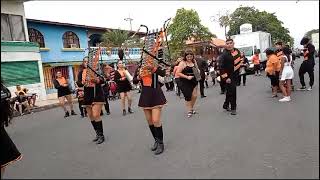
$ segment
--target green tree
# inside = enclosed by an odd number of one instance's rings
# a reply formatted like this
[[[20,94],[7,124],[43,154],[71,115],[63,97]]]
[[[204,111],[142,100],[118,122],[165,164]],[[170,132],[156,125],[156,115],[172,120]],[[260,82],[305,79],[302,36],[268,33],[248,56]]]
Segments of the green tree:
[[[312,30],[311,30],[305,33],[305,36],[311,39],[311,35],[314,33],[319,33],[319,29],[314,29]]]
[[[283,22],[279,20],[275,14],[276,13],[269,13],[265,11],[260,11],[256,9],[253,7],[243,7],[241,6],[235,10],[230,16],[229,26],[230,28],[228,32],[228,36],[239,34],[240,32],[240,26],[245,23],[249,23],[252,24],[253,31],[262,31],[267,32],[271,34],[272,43],[275,43],[277,41],[283,41],[284,43],[288,43],[292,46],[294,42],[294,39],[289,35],[290,31],[287,28],[283,27]]]
[[[122,31],[124,30],[115,29],[117,30],[114,30],[107,32],[102,35],[102,40],[103,46],[112,47],[121,47],[124,42],[129,38],[129,35],[127,31]]]
[[[176,14],[168,28],[168,35],[170,38],[169,46],[171,54],[172,57],[175,58],[179,55],[181,51],[185,49],[186,45],[185,46],[185,41],[189,38],[194,38],[195,40],[199,40],[203,41],[205,40],[209,40],[213,37],[216,37],[216,35],[212,34],[207,27],[203,26],[200,21],[199,15],[198,14],[195,10],[191,9],[192,10],[187,10],[183,8],[177,10]]]

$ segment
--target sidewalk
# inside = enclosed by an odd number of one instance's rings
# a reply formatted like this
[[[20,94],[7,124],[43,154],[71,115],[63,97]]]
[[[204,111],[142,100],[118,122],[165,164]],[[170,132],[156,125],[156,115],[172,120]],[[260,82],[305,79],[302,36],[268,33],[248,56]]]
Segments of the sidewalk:
[[[58,98],[56,98],[48,97],[47,100],[37,100],[35,104],[36,104],[36,107],[32,107],[31,110],[32,113],[38,112],[54,108],[59,106],[59,103]],[[19,112],[15,110],[13,114],[14,117],[19,116],[20,116]],[[77,98],[73,98],[73,103],[77,103]]]

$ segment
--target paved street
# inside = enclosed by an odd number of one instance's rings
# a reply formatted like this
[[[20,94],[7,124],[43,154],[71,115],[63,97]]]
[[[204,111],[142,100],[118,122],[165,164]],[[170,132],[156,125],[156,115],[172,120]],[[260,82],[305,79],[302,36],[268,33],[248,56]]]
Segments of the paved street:
[[[270,80],[264,76],[247,76],[247,86],[238,86],[238,116],[233,116],[222,110],[224,95],[219,95],[220,89],[218,85],[205,90],[207,98],[198,98],[197,105],[198,114],[188,120],[186,116],[184,100],[177,97],[171,92],[165,92],[169,104],[164,108],[162,117],[164,131],[165,153],[155,156],[150,150],[153,140],[142,111],[137,106],[139,94],[134,93],[134,114],[123,117],[119,101],[110,101],[111,116],[103,116],[104,130],[108,140],[99,146],[90,141],[95,137],[92,127],[88,120],[75,115],[64,120],[61,108],[51,109],[33,114],[15,118],[14,124],[7,128],[8,132],[24,156],[21,161],[13,164],[7,168],[4,178],[319,178],[319,68],[318,59],[316,59],[315,84],[313,91],[295,91],[292,95],[292,101],[288,103],[279,103],[277,99],[271,98]],[[295,87],[300,87],[297,71],[301,63],[299,59],[295,66]],[[309,79],[306,73],[306,83]],[[79,112],[76,104],[77,114]]]

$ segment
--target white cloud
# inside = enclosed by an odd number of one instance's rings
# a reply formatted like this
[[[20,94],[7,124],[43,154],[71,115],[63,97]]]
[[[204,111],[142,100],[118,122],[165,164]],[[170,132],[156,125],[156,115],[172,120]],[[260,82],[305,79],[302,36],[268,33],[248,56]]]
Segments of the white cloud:
[[[210,21],[210,16],[217,14],[220,11],[224,12],[228,10],[232,12],[241,5],[246,6],[253,6],[257,9],[275,13],[279,20],[283,22],[285,27],[289,29],[291,37],[294,37],[296,47],[305,33],[309,30],[319,28],[319,1],[299,1],[297,4],[296,1],[30,1],[24,3],[25,7],[25,13],[27,18],[37,19],[87,25],[113,28],[130,29],[130,23],[123,19],[130,16],[133,19],[132,24],[132,29],[137,30],[140,24],[148,25],[150,29],[155,28],[160,28],[162,24],[167,18],[175,16],[176,10],[183,7],[187,9],[195,9],[198,13],[203,24],[207,27],[220,38],[224,38],[224,29],[219,27],[218,23]]]

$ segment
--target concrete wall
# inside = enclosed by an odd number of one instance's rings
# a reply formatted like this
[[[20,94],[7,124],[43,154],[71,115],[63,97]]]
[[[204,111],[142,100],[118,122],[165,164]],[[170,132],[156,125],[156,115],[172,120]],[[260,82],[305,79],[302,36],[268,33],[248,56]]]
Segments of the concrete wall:
[[[41,32],[44,38],[45,48],[50,48],[42,52],[40,48],[41,58],[43,63],[54,62],[59,62],[78,61],[82,61],[83,57],[84,57],[85,49],[88,48],[87,35],[86,29],[77,27],[66,26],[47,24],[27,21],[28,28],[33,28]],[[78,36],[80,45],[80,49],[71,50],[71,49],[66,50],[63,46],[63,34],[68,31],[72,31]]]
[[[25,16],[24,8],[23,3],[23,1],[7,0],[1,0],[1,13],[17,15],[19,15],[23,16],[24,25],[24,29],[26,40],[27,41],[29,41],[28,31],[27,28],[27,24]]]

